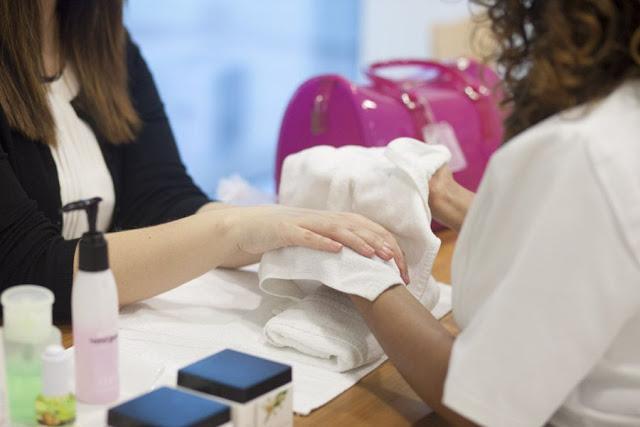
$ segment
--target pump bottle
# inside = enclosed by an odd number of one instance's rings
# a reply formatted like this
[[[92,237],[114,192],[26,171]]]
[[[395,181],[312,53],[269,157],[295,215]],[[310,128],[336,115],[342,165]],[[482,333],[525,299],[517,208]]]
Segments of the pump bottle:
[[[90,404],[106,404],[116,401],[119,395],[118,338],[118,299],[116,283],[113,274],[109,268],[107,243],[102,232],[95,230],[100,197],[67,204],[63,208],[64,212],[84,210],[87,215],[89,230],[81,238],[79,244],[79,270],[75,277],[72,292],[72,323],[75,353],[76,396],[78,401]]]

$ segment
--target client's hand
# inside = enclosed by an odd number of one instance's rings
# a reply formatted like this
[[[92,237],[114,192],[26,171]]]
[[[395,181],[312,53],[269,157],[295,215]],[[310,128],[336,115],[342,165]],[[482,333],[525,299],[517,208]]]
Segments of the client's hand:
[[[474,193],[466,189],[457,183],[454,179],[448,165],[444,164],[432,177],[429,182],[429,205],[434,219],[452,229],[459,231],[473,199]]]
[[[370,257],[376,255],[385,260],[394,259],[405,282],[409,282],[408,269],[402,252],[394,236],[383,227],[361,215],[277,206],[263,206],[265,207],[231,208],[234,212],[229,212],[228,218],[231,222],[231,232],[235,234],[238,249],[249,254],[261,254],[270,250],[291,246],[301,246],[329,252],[339,252],[344,245],[365,256]]]

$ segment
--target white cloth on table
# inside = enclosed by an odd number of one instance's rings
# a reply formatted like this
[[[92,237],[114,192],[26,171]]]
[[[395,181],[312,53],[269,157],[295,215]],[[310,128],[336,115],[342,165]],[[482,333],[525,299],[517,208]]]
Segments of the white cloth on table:
[[[164,385],[175,385],[178,369],[223,349],[230,348],[291,365],[293,369],[294,412],[305,416],[315,409],[324,405],[351,387],[381,364],[386,358],[346,373],[339,373],[309,365],[306,358],[298,352],[269,345],[263,335],[264,324],[277,312],[281,312],[291,305],[290,301],[265,294],[259,290],[257,272],[244,270],[238,271],[217,270],[206,274],[180,287],[148,300],[128,306],[121,311],[119,343],[120,347],[121,387],[120,402]],[[79,404],[77,426],[103,427],[107,407]],[[450,310],[451,286],[439,285],[441,298],[433,314],[440,319]]]
[[[438,288],[430,274],[432,265],[440,246],[440,241],[431,230],[431,215],[428,206],[428,180],[434,172],[450,159],[450,152],[443,146],[433,145],[409,138],[399,138],[383,148],[369,148],[349,146],[339,148],[318,146],[290,156],[284,162],[280,191],[280,203],[289,206],[359,213],[380,224],[395,235],[405,255],[411,280],[409,291],[429,309],[433,309],[438,300]],[[328,253],[293,246],[264,254],[260,267],[260,287],[267,293],[300,301],[296,306],[270,320],[265,327],[265,335],[273,345],[292,348],[313,357],[310,361],[328,369],[345,371],[379,359],[384,353],[347,297],[338,295],[335,291],[358,295],[372,301],[385,290],[402,282],[398,269],[393,261],[364,257],[347,248],[338,253]],[[317,289],[323,285],[332,288],[334,292]]]

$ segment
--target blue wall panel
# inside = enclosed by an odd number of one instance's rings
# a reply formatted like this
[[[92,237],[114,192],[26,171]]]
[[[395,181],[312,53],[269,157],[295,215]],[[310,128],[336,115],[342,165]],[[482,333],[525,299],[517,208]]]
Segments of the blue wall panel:
[[[354,78],[357,73],[357,67],[360,2],[356,0],[130,0],[127,5],[125,17],[130,33],[140,46],[151,68],[164,100],[183,158],[196,182],[213,197],[219,178],[237,173],[264,190],[273,191],[273,164],[280,121],[289,98],[299,84],[313,75],[331,72]]]

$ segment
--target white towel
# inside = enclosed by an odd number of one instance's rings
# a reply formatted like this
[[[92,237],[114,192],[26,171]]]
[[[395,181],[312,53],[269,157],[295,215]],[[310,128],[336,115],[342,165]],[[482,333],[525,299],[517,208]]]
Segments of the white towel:
[[[283,205],[359,213],[377,222],[395,234],[406,258],[412,283],[408,290],[430,310],[438,301],[438,288],[430,275],[432,265],[441,243],[430,229],[431,216],[428,206],[428,180],[434,172],[450,159],[450,152],[443,146],[426,144],[410,138],[401,138],[391,142],[387,148],[367,148],[351,146],[337,148],[325,146],[315,147],[288,157],[284,163],[280,191],[280,201]],[[357,367],[380,358],[383,353],[352,306],[339,303],[340,298],[318,289],[325,285],[333,289],[373,300],[385,290],[402,282],[398,269],[393,262],[387,262],[376,257],[369,259],[346,248],[336,255],[304,248],[285,248],[265,254],[260,265],[260,286],[267,293],[300,301],[297,305],[271,319],[265,326],[265,336],[273,345],[292,348],[315,358],[315,363],[328,369],[343,371]]]
[[[269,342],[279,347],[291,347],[310,357],[307,362],[313,365],[324,367],[337,372],[342,372],[380,359],[384,353],[362,318],[347,295],[322,285],[314,292],[269,321],[265,328],[265,334]]]
[[[291,347],[308,356],[304,363],[338,372],[344,372],[376,361],[384,356],[384,352],[347,295],[323,285],[300,301],[268,321],[264,331],[269,342],[279,347]],[[430,301],[421,301],[426,307],[433,308],[431,299],[434,293],[426,292],[422,294]],[[431,285],[440,289],[435,282]]]

